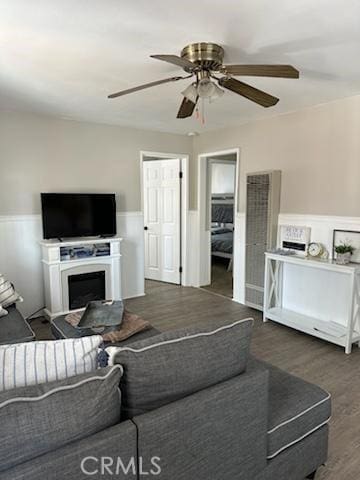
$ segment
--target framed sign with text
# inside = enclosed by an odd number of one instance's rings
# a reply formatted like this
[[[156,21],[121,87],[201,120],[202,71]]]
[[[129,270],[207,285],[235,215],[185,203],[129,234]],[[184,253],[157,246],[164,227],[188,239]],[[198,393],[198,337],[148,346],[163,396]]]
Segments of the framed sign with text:
[[[280,225],[280,248],[298,252],[306,255],[308,246],[310,242],[311,231],[310,227],[303,226],[287,225]]]

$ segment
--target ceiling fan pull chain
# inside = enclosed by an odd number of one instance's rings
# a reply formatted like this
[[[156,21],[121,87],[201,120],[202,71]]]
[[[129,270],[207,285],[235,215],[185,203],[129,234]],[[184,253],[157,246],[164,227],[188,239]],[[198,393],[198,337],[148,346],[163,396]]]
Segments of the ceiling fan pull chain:
[[[195,116],[196,120],[199,120],[200,118],[199,112],[199,108],[197,105],[195,112]]]

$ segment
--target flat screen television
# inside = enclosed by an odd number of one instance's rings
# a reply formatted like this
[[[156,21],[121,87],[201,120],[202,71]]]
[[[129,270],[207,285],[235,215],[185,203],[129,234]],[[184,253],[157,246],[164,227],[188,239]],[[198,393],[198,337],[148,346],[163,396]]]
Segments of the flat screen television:
[[[43,235],[44,239],[58,238],[65,238],[89,236],[112,236],[116,235],[116,207],[115,194],[53,193],[42,193],[41,196],[43,229]]]

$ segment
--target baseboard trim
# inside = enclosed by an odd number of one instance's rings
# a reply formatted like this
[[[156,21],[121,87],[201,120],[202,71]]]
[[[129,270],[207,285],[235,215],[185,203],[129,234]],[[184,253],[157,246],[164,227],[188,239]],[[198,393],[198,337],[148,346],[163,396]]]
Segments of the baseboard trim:
[[[125,300],[141,297],[146,296],[146,295],[145,291],[144,293],[137,294],[129,296],[124,297],[123,299]]]

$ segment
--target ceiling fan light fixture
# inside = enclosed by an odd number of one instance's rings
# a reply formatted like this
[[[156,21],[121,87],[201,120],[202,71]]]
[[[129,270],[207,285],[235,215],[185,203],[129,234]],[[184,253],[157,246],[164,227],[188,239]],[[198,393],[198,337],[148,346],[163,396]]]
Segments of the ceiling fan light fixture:
[[[216,100],[224,95],[225,91],[219,87],[219,86],[214,83],[213,82],[214,87],[214,91],[212,95],[209,99],[210,103]]]
[[[197,89],[199,97],[204,99],[207,98],[211,102],[222,96],[225,92],[220,88],[212,81],[208,78],[204,78],[199,81]]]
[[[200,98],[211,98],[214,93],[215,89],[215,84],[208,78],[203,78],[198,82],[197,91]]]
[[[181,93],[185,98],[195,104],[197,100],[198,94],[197,87],[196,89],[196,84],[192,83],[183,91]]]

